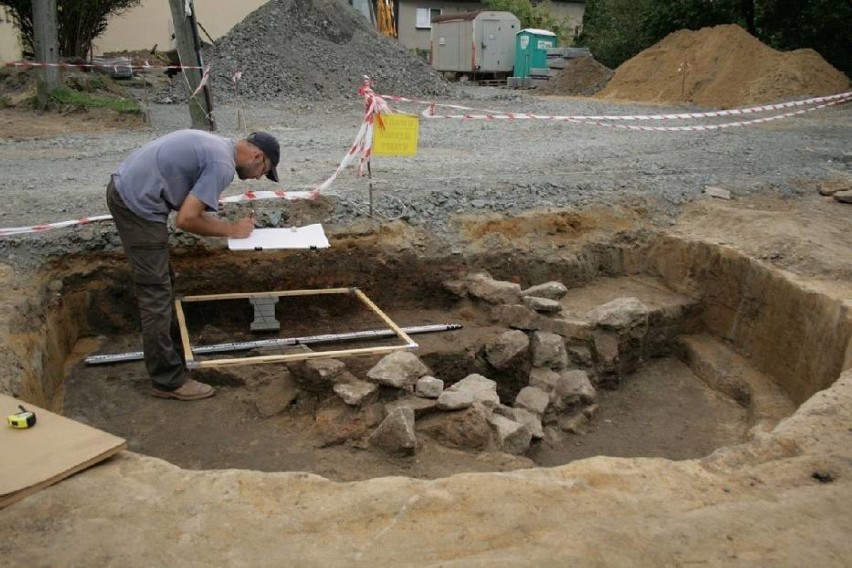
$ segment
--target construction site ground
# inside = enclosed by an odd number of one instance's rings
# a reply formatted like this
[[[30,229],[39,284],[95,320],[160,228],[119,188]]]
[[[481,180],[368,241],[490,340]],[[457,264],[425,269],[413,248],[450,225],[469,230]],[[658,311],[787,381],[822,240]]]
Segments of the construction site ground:
[[[53,382],[54,390],[23,390],[38,402],[124,436],[132,449],[0,511],[0,554],[10,562],[40,565],[425,566],[849,566],[852,492],[852,351],[825,350],[840,372],[824,384],[813,384],[796,411],[765,430],[751,431],[744,409],[699,380],[675,356],[649,361],[619,389],[604,392],[589,430],[549,453],[542,447],[526,456],[448,450],[424,439],[421,452],[410,458],[386,458],[357,446],[324,443],[310,416],[296,410],[268,419],[275,427],[256,431],[259,393],[227,383],[213,400],[188,405],[149,398],[143,369],[137,362],[98,369],[81,365],[80,358],[95,348],[116,352],[137,350],[132,332],[79,339]],[[736,304],[743,321],[762,321],[805,298],[836,307],[836,329],[847,334],[852,287],[851,206],[818,191],[850,189],[852,115],[848,103],[773,122],[717,132],[641,132],[557,122],[421,120],[420,149],[415,158],[374,158],[372,214],[368,180],[348,171],[314,202],[271,200],[254,204],[264,226],[323,224],[333,246],[325,252],[272,262],[254,254],[240,259],[220,241],[175,234],[173,245],[180,289],[191,294],[246,285],[329,287],[348,276],[399,320],[463,319],[468,312],[445,309],[436,315],[430,288],[417,304],[394,305],[395,298],[416,299],[419,284],[453,262],[533,285],[554,271],[576,292],[614,274],[657,272],[682,293],[702,284],[677,275],[706,247],[723,260],[706,272],[713,277],[739,262],[755,281],[766,279],[765,296]],[[102,214],[108,174],[127,153],[161,133],[189,125],[185,105],[151,105],[150,125],[128,128],[106,115],[32,115],[16,110],[16,120],[0,121],[1,226],[25,226]],[[38,373],[37,355],[53,348],[37,338],[47,324],[74,326],[50,319],[53,308],[89,273],[111,287],[126,274],[119,242],[109,222],[0,239],[5,389],[15,389],[13,379]],[[281,188],[309,190],[333,172],[361,124],[361,101],[220,107],[216,116],[222,135],[239,136],[238,117],[282,140]],[[685,108],[541,97],[499,89],[470,87],[455,103],[492,110],[546,114],[647,114]],[[491,335],[494,322],[482,315],[465,320],[468,335],[422,339],[425,353]],[[789,356],[790,343],[777,343],[767,334],[758,353],[739,353],[758,367]],[[226,194],[279,186],[237,181]],[[708,197],[707,185],[731,191],[731,200]],[[819,360],[818,348],[809,343],[802,359]],[[595,264],[553,268],[583,258],[596,258]],[[801,322],[807,330],[829,325],[815,319]],[[225,206],[224,215],[241,214],[245,205]],[[115,305],[132,311],[132,298],[117,298]],[[632,250],[617,259],[600,251]]]

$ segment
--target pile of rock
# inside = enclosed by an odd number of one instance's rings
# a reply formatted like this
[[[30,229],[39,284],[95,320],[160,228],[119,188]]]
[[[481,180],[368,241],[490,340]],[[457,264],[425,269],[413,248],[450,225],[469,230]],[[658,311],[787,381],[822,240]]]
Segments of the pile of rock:
[[[314,358],[288,365],[288,373],[271,381],[254,376],[249,380],[260,383],[258,409],[264,417],[288,411],[296,400],[311,400],[310,418],[326,445],[346,443],[395,455],[413,455],[419,450],[418,436],[425,436],[445,446],[472,451],[499,451],[515,455],[525,454],[535,440],[544,439],[558,444],[566,433],[581,433],[597,409],[597,388],[611,388],[636,369],[641,359],[668,354],[676,338],[688,330],[692,300],[651,310],[636,298],[620,298],[576,314],[563,308],[561,300],[569,290],[563,283],[552,281],[522,289],[518,283],[497,280],[484,272],[443,283],[447,290],[506,329],[475,345],[478,370],[451,384],[436,374],[415,353],[400,351],[384,356],[359,379],[342,360]],[[299,391],[312,396],[299,397]]]
[[[248,16],[203,53],[211,67],[210,82],[215,101],[230,102],[239,99],[259,101],[315,100],[355,97],[364,75],[371,76],[379,92],[420,97],[449,94],[450,85],[424,61],[397,41],[381,34],[344,0],[271,0]],[[186,101],[188,90],[182,81],[175,80],[174,85],[158,92],[156,98],[158,102]],[[237,71],[242,74],[236,83],[234,76]]]
[[[367,373],[367,382],[348,379],[333,386],[348,404],[361,404],[375,393],[374,384],[399,390],[402,396],[385,406],[385,418],[368,437],[370,446],[394,453],[411,453],[417,450],[416,433],[421,433],[445,445],[472,450],[497,450],[517,455],[525,453],[535,439],[560,440],[564,432],[579,433],[596,411],[597,387],[611,387],[636,369],[641,359],[666,353],[673,341],[683,330],[683,311],[691,308],[685,304],[681,310],[651,310],[635,298],[619,298],[576,316],[566,313],[559,302],[568,290],[561,282],[548,282],[525,289],[513,282],[496,280],[483,272],[444,284],[457,297],[486,307],[494,320],[506,326],[507,330],[491,338],[482,348],[482,356],[495,377],[515,376],[521,381],[512,400],[500,400],[497,381],[475,372],[448,388],[412,353],[395,353],[384,358]],[[363,399],[343,395],[351,389],[363,394]]]

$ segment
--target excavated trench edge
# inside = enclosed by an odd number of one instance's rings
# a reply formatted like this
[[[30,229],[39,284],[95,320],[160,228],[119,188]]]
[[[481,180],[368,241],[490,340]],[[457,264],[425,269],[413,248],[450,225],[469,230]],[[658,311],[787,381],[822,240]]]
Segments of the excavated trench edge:
[[[841,373],[852,333],[852,318],[841,302],[798,285],[784,274],[726,247],[664,235],[643,244],[586,245],[580,253],[548,258],[493,251],[486,254],[454,255],[438,258],[419,258],[411,252],[368,254],[352,244],[344,254],[350,259],[342,274],[319,271],[321,261],[307,253],[278,255],[254,263],[259,274],[271,275],[263,266],[300,266],[275,275],[276,289],[286,289],[291,283],[302,282],[304,287],[335,286],[344,278],[369,282],[378,302],[384,301],[383,291],[391,296],[411,294],[417,283],[391,282],[406,267],[436,291],[441,281],[459,273],[487,269],[497,278],[515,279],[519,273],[527,275],[529,285],[548,280],[560,280],[571,286],[590,282],[597,277],[646,273],[661,279],[671,291],[698,298],[704,331],[732,346],[738,353],[745,354],[750,365],[771,377],[796,406],[833,383]],[[69,355],[78,338],[121,328],[129,315],[114,308],[134,309],[123,258],[116,254],[101,258],[69,259],[42,273],[41,299],[9,324],[18,339],[15,346],[22,379],[12,388],[13,394],[47,408],[61,412],[64,376]],[[221,272],[235,269],[214,253],[201,262],[193,262],[191,253],[177,256],[174,263],[194,286],[185,293],[211,293]],[[254,283],[259,290],[272,289],[260,279]]]

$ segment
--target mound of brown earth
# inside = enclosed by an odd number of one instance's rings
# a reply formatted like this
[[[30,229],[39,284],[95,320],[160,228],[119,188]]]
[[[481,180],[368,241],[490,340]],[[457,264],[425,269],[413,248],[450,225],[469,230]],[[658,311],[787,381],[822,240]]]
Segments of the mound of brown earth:
[[[682,30],[671,34],[658,43],[635,56],[617,68],[612,79],[597,96],[602,98],[649,102],[686,102],[708,107],[728,108],[844,92],[850,88],[850,79],[825,61],[818,53],[810,49],[781,52],[771,49],[737,25],[723,25],[696,31]]]
[[[597,93],[606,85],[613,75],[613,71],[598,62],[592,57],[578,57],[568,61],[567,65],[548,80],[547,84],[536,90],[539,94],[546,95],[592,96]]]

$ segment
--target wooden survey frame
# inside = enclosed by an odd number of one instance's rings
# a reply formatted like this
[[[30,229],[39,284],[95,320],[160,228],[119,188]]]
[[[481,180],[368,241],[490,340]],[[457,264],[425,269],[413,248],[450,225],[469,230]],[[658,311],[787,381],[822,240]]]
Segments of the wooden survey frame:
[[[175,307],[187,369],[192,369],[243,365],[301,361],[311,359],[331,358],[361,355],[372,355],[388,353],[396,351],[417,349],[418,345],[357,287],[350,288],[341,288],[244,293],[232,293],[178,297],[175,301]],[[350,294],[355,296],[384,321],[404,344],[400,345],[366,348],[360,348],[322,352],[315,352],[280,355],[270,355],[197,361],[191,347],[182,305],[183,303],[247,298],[325,295],[330,294]]]

